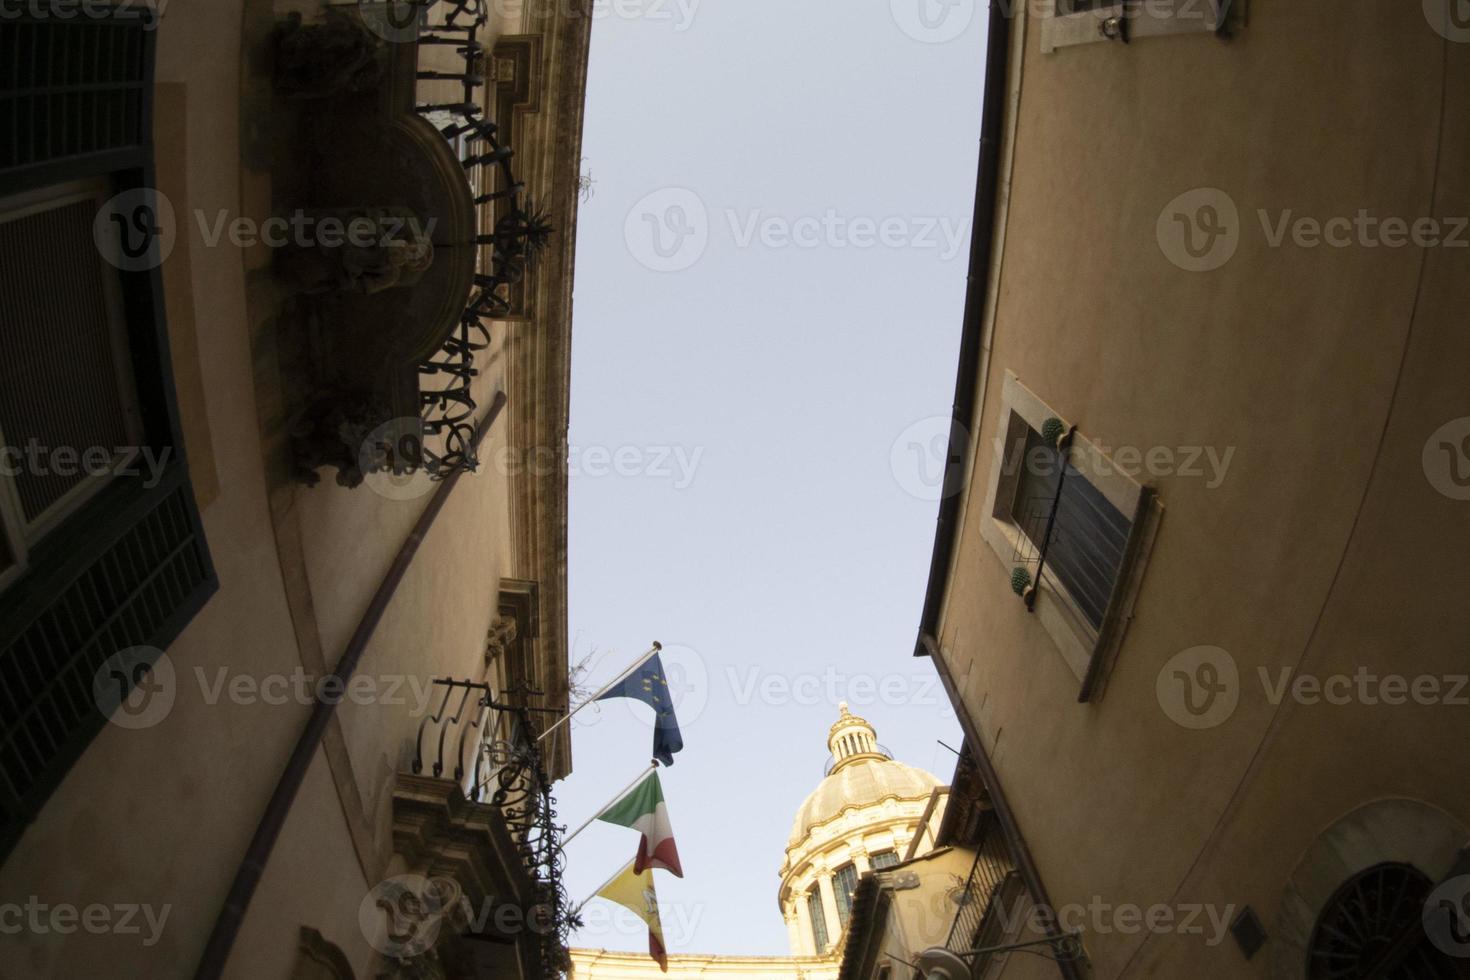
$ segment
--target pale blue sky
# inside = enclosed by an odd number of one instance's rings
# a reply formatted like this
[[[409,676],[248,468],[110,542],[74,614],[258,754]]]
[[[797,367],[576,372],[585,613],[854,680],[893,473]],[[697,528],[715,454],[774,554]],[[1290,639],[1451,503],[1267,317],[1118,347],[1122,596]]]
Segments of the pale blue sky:
[[[826,732],[845,698],[898,758],[949,779],[954,759],[935,739],[958,745],[958,728],[929,662],[911,658],[938,507],[925,485],[937,475],[937,458],[919,458],[952,400],[977,153],[984,40],[983,10],[964,0],[915,20],[922,0],[854,4],[835,0],[705,0],[697,5],[621,0],[593,25],[583,166],[596,182],[578,220],[571,414],[570,616],[574,661],[596,649],[600,682],[660,639],[677,688],[686,749],[661,776],[687,877],[655,873],[671,952],[785,954],[789,939],[776,904],[777,875],[794,811],[822,777]],[[648,761],[651,711],[618,701],[579,715],[573,737],[574,774],[558,787],[563,819],[575,827]],[[634,853],[634,832],[597,823],[570,845],[570,892],[584,898]],[[597,902],[575,944],[642,951],[646,935]]]

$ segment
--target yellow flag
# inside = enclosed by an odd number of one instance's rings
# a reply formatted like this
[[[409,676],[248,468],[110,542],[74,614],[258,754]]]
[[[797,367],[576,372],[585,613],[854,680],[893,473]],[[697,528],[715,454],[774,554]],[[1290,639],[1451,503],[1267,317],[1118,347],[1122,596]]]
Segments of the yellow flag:
[[[602,897],[628,908],[642,919],[649,928],[649,955],[659,964],[662,971],[667,972],[667,959],[653,878],[652,869],[647,867],[641,874],[634,871],[634,864],[631,860],[616,877],[596,893],[596,897]]]

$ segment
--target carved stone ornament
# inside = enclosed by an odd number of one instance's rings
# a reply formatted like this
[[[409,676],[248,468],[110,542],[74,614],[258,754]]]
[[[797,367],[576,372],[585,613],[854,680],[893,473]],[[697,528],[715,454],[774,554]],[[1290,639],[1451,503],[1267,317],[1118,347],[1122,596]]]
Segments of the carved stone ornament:
[[[309,240],[298,241],[280,253],[278,269],[284,280],[297,291],[312,294],[337,291],[368,295],[417,283],[433,263],[434,251],[429,228],[409,209],[398,207],[361,207],[312,210],[303,226],[314,232]]]

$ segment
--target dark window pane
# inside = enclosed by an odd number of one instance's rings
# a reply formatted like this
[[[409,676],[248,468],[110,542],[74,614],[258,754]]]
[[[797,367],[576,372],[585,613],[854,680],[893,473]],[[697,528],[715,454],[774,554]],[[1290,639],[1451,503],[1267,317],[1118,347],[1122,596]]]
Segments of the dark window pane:
[[[857,884],[857,871],[855,865],[849,864],[838,869],[833,879],[834,894],[838,912],[840,926],[844,928],[847,924],[851,911],[852,897]]]
[[[828,945],[829,939],[827,925],[819,887],[815,887],[807,894],[808,910],[811,922],[816,950],[820,953]]]
[[[6,300],[0,308],[0,334],[5,340],[5,356],[0,359],[0,430],[12,459],[24,459],[14,480],[27,523],[34,520],[89,476],[79,461],[92,447],[100,447],[110,460],[115,450],[129,444],[101,260],[92,234],[97,202],[86,199],[0,223],[0,284]]]
[[[1037,549],[1041,549],[1053,501],[1061,482],[1061,494],[1046,554],[1046,569],[1062,584],[1080,612],[1095,629],[1100,627],[1121,565],[1132,524],[1087,478],[1068,462],[1065,467],[1065,481],[1060,480],[1062,470],[1057,452],[1029,427],[1012,517]]]

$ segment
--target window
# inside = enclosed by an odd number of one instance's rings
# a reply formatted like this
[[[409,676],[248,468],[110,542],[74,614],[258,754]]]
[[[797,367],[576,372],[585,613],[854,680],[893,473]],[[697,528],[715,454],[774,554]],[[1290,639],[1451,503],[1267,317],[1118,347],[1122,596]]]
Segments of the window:
[[[996,427],[999,431],[980,533],[1003,563],[1005,578],[996,588],[1017,590],[1026,609],[1034,614],[1082,685],[1079,701],[1097,698],[1129,619],[1162,509],[1152,489],[1144,486],[1020,382],[1012,372],[1007,373]]]
[[[1045,54],[1060,48],[1087,43],[1178,34],[1202,33],[1229,36],[1244,25],[1245,0],[1074,0],[1051,0],[1052,8],[1043,11],[1041,19],[1041,48]]]
[[[870,860],[871,867],[875,870],[879,870],[893,866],[899,863],[899,859],[895,850],[885,850],[872,854]]]
[[[853,894],[856,888],[858,879],[857,868],[850,863],[839,868],[833,878],[833,888],[838,914],[840,927],[845,928],[850,917]]]
[[[107,197],[105,180],[45,189],[0,201],[0,293],[7,297],[0,316],[5,352],[0,362],[0,525],[4,562],[12,580],[24,569],[30,548],[106,485],[115,474],[133,462],[141,431],[118,281],[92,242],[93,221]]]
[[[1386,862],[1356,874],[1340,887],[1321,912],[1308,949],[1308,980],[1367,977],[1385,980],[1455,980],[1466,975],[1465,963],[1447,955],[1431,941],[1425,928],[1426,902],[1431,896],[1431,879],[1412,865]]]
[[[1119,572],[1132,524],[1058,449],[1018,417],[1013,417],[1014,445],[1020,450],[1014,496],[1004,511],[1028,542],[1027,558],[1055,575],[1076,607],[1093,629],[1100,629]]]
[[[106,720],[97,699],[105,678],[116,678],[119,699],[132,695],[152,654],[170,644],[217,587],[186,463],[174,390],[159,261],[172,227],[159,210],[153,170],[152,12],[110,6],[105,17],[62,19],[28,8],[0,18],[0,128],[9,132],[0,147],[0,419],[0,711],[0,861]],[[118,670],[116,654],[131,658]]]
[[[814,886],[807,894],[807,906],[812,928],[815,949],[819,953],[825,950],[829,942],[827,924],[819,887]]]

